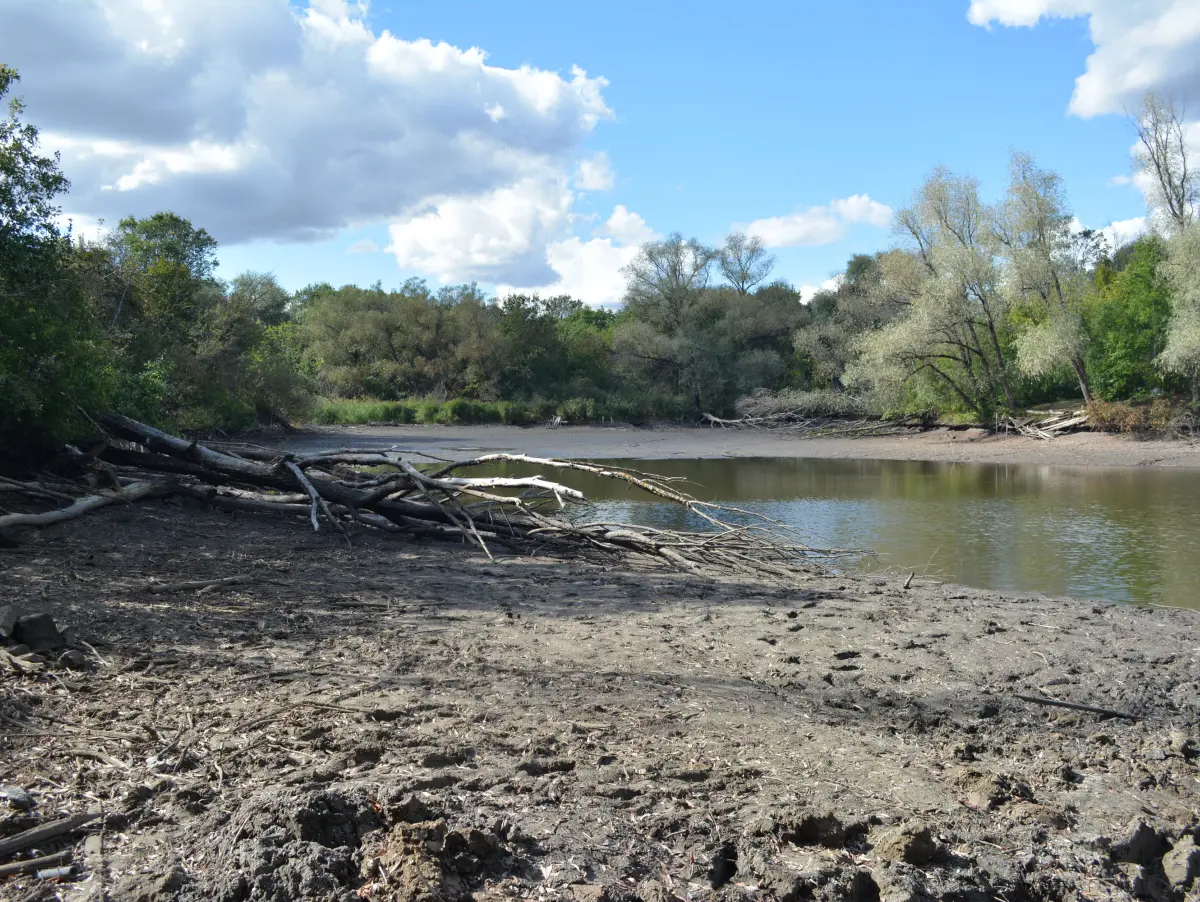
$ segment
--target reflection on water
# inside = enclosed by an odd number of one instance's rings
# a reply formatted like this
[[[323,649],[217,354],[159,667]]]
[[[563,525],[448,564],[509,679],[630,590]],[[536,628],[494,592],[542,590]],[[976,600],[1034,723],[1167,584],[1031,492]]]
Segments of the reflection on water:
[[[812,546],[872,548],[878,557],[861,562],[866,569],[910,570],[977,587],[1067,595],[1200,608],[1200,472],[1145,469],[1081,469],[1028,465],[973,465],[914,462],[768,458],[703,460],[617,461],[613,463],[690,479],[685,489],[703,500],[732,504],[767,515],[800,530]],[[616,488],[609,481],[574,473],[558,479],[581,489],[596,502],[588,518],[630,521],[667,528],[703,528],[677,507],[653,502],[640,491]],[[529,474],[528,467],[508,466],[493,473]]]

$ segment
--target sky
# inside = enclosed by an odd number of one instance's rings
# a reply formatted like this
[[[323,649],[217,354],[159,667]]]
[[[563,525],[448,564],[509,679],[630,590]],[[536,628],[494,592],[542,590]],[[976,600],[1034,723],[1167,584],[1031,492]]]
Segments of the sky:
[[[620,303],[624,267],[645,241],[677,232],[715,245],[734,229],[759,235],[778,257],[776,275],[811,293],[838,273],[851,255],[893,245],[892,218],[936,165],[975,175],[989,199],[1001,196],[1010,152],[1021,149],[1063,176],[1076,218],[1124,242],[1144,225],[1145,199],[1131,169],[1132,132],[1126,115],[1150,89],[1200,105],[1200,1],[1188,0],[844,0],[840,2],[563,2],[468,0],[0,0],[0,61],[18,68],[26,118],[41,129],[43,150],[58,150],[73,187],[62,206],[75,231],[89,236],[127,216],[172,209],[217,238],[222,278],[248,270],[272,273],[290,291],[315,282],[393,287],[414,276],[436,285],[476,282],[493,292],[569,293],[595,306]],[[1200,151],[1199,120],[1189,125],[1191,143]]]

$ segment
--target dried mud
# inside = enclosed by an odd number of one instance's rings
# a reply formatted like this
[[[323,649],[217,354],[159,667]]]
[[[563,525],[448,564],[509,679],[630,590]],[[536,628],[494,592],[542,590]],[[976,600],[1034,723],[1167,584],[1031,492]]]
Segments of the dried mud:
[[[24,787],[38,803],[33,812],[0,812],[0,837],[41,820],[96,808],[106,814],[97,830],[44,844],[41,855],[75,845],[78,876],[59,882],[19,876],[0,883],[0,899],[126,899],[134,901],[571,899],[580,902],[666,902],[671,899],[853,900],[1186,898],[1200,819],[1198,614],[1069,600],[1022,597],[900,580],[828,576],[795,590],[541,559],[488,560],[466,549],[359,536],[356,549],[296,522],[155,504],[97,514],[0,555],[0,603],[47,611],[87,643],[88,668],[0,678],[0,782]],[[154,595],[149,580],[209,579],[253,573],[254,581],[220,590]],[[1130,713],[1132,720],[1027,703],[1018,694],[1052,697]]]

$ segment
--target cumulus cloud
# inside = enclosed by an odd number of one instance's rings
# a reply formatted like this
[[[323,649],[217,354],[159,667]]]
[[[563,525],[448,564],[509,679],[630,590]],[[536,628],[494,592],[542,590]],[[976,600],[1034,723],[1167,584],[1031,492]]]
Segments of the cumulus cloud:
[[[599,235],[607,235],[628,246],[640,246],[659,237],[647,224],[639,214],[630,211],[623,205],[617,205],[608,220],[595,233]]]
[[[1099,230],[1107,239],[1110,249],[1114,251],[1146,234],[1148,230],[1146,217],[1136,217],[1126,220],[1114,221],[1107,226]]]
[[[1148,90],[1177,96],[1200,97],[1200,5],[1194,0],[1013,0],[971,0],[967,17],[973,24],[989,27],[994,23],[1010,27],[1033,27],[1044,18],[1088,17],[1090,36],[1095,49],[1087,60],[1085,72],[1078,76],[1070,103],[1070,112],[1084,117],[1121,112],[1136,105]]]
[[[885,228],[891,221],[893,212],[889,207],[873,200],[866,193],[841,199],[834,199],[826,206],[815,206],[796,213],[756,220],[743,227],[745,232],[761,238],[768,247],[814,246],[832,243],[844,237],[852,224],[867,224]]]
[[[607,221],[594,232],[597,236],[585,241],[574,235],[548,245],[546,255],[548,264],[555,274],[555,280],[547,285],[519,288],[522,283],[502,284],[498,289],[500,293],[538,293],[545,297],[563,294],[568,294],[593,306],[612,306],[619,303],[625,292],[625,278],[621,270],[634,260],[643,244],[661,236],[649,228],[641,216],[618,204]]]
[[[0,58],[19,69],[29,118],[43,128],[44,146],[63,150],[63,167],[74,183],[67,205],[75,216],[110,219],[170,209],[189,217],[223,242],[322,240],[347,227],[397,219],[392,245],[414,259],[432,259],[437,253],[405,223],[446,230],[445,221],[478,220],[487,232],[446,268],[483,273],[508,266],[532,273],[540,237],[556,238],[567,174],[576,171],[582,143],[600,121],[611,116],[602,95],[606,82],[577,68],[567,75],[526,66],[510,69],[489,65],[483,50],[375,33],[366,20],[366,2],[311,0],[301,8],[275,0],[77,0],[71,4],[0,0]],[[533,232],[521,238],[509,232],[524,222]],[[603,168],[590,169],[591,185],[603,180]]]
[[[547,257],[547,246],[567,234],[573,197],[565,178],[533,177],[479,196],[448,196],[436,199],[425,208],[389,226],[390,246],[386,249],[394,254],[400,266],[431,274],[443,282],[484,281],[538,286],[552,283],[556,277]]]
[[[841,283],[841,276],[836,276],[822,282],[819,286],[803,285],[798,289],[803,303],[810,303],[815,295],[821,291],[832,291],[837,289]]]
[[[615,185],[615,178],[608,155],[604,152],[600,152],[592,157],[581,161],[578,166],[575,182],[575,187],[582,191],[608,191]]]

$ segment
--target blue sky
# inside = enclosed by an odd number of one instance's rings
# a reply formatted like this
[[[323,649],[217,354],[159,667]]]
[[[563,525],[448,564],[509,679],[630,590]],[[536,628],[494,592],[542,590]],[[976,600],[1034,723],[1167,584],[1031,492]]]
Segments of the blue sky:
[[[221,241],[221,275],[252,269],[272,272],[290,289],[315,281],[395,286],[409,276],[580,294],[595,304],[619,298],[619,267],[648,235],[674,232],[716,243],[735,226],[748,227],[776,245],[779,275],[799,286],[819,286],[855,252],[880,249],[893,241],[887,219],[937,163],[977,175],[988,197],[1003,191],[1008,153],[1023,149],[1063,175],[1075,213],[1088,227],[1135,221],[1145,212],[1142,194],[1128,179],[1133,136],[1121,110],[1148,88],[1180,92],[1197,86],[1200,5],[1182,0],[984,0],[698,3],[398,2],[211,0],[197,19],[193,4],[162,2],[155,22],[139,0],[51,1],[32,14],[22,0],[0,0],[0,17],[13,24],[0,38],[0,57],[21,69],[29,117],[44,128],[47,148],[58,144],[77,189],[65,206],[82,228],[167,206],[205,226]],[[56,81],[53,56],[65,45],[95,69],[97,89],[144,108],[149,83],[165,85],[150,113],[89,120],[78,77]],[[93,7],[94,21],[67,11]]]

